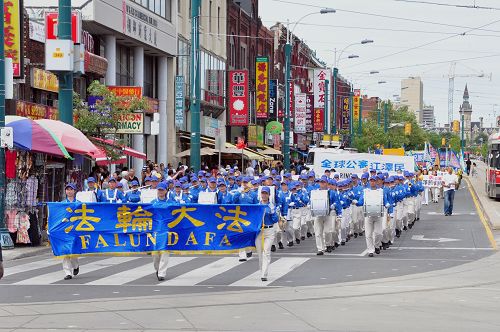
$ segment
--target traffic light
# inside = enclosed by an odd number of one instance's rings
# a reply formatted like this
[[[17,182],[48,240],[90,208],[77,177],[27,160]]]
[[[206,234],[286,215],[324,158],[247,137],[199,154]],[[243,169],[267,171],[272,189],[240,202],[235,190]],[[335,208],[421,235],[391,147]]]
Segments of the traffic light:
[[[406,122],[408,123],[405,123],[404,131],[405,135],[409,136],[410,134],[411,136],[412,126],[410,122]]]

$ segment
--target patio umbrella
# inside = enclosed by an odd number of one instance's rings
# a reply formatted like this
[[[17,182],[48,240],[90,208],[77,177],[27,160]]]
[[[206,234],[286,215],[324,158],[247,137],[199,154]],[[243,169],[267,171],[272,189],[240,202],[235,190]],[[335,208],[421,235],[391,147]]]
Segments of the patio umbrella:
[[[26,150],[58,156],[64,157],[68,159],[72,159],[68,152],[56,135],[50,131],[28,118],[17,116],[6,116],[5,119],[6,126],[13,128],[13,135],[14,145],[17,149]]]
[[[54,133],[57,138],[58,137],[66,149],[71,152],[78,154],[84,155],[91,154],[95,154],[99,152],[98,148],[78,129],[68,124],[64,123],[60,121],[47,119],[34,120],[35,122]]]

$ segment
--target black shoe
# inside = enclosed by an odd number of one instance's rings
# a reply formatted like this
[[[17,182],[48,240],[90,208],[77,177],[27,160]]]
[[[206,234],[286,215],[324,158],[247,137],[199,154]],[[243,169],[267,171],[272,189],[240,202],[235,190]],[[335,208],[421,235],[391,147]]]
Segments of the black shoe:
[[[339,247],[339,243],[336,242],[334,245],[335,247]]]
[[[350,238],[350,237],[349,235],[346,239],[346,243],[349,242]]]
[[[388,248],[388,244],[386,243],[382,243],[382,249],[385,250]]]
[[[306,237],[305,236],[301,236],[301,240],[304,241]]]
[[[282,242],[279,242],[278,245],[279,249],[284,249],[284,246]]]
[[[413,225],[413,223],[411,223],[408,225],[409,229],[412,229]]]
[[[300,244],[300,239],[297,239],[295,240],[296,244]]]
[[[64,280],[71,280],[72,278],[72,276],[70,275],[66,275],[64,278]]]
[[[318,251],[316,255],[320,256],[325,254],[324,253],[323,251],[322,251]]]
[[[368,256],[370,257],[374,257],[374,254],[373,253],[369,253]]]
[[[387,244],[389,245],[387,246],[391,246],[393,244],[390,240]]]
[[[401,232],[400,232],[395,235],[397,236],[395,237],[400,238]]]
[[[239,262],[245,262],[248,260],[245,258],[241,258],[240,257]]]
[[[354,238],[357,238],[358,237],[358,233],[354,233]]]
[[[380,249],[379,248],[375,248],[375,252],[376,254],[380,254]]]
[[[265,278],[261,278],[262,283],[263,282],[265,282],[269,279]]]
[[[419,217],[415,220],[419,221],[420,219],[420,217]]]
[[[75,268],[73,271],[73,275],[75,276],[79,274],[79,267]]]
[[[326,251],[326,252],[331,253],[332,251],[332,246],[327,246]]]
[[[246,254],[247,258],[253,257],[252,256],[252,252],[247,252]]]
[[[273,245],[271,247],[271,252],[275,252],[276,251],[276,247],[277,246]]]
[[[341,244],[343,246],[345,246],[346,242],[344,241],[342,241]]]
[[[403,229],[405,231],[407,231],[408,230],[407,226],[404,226]]]
[[[306,236],[307,234],[307,238],[313,237],[311,236],[313,235],[309,232],[307,232]]]
[[[165,279],[165,277],[162,277],[158,276],[158,281],[164,281]]]
[[[293,241],[289,242],[288,242],[287,246],[290,247],[292,247],[294,245]]]

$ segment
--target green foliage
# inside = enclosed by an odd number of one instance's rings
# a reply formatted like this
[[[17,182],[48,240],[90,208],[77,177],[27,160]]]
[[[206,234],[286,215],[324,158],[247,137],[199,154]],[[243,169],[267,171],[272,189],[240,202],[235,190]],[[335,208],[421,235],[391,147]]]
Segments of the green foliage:
[[[75,127],[81,131],[97,145],[104,149],[108,158],[115,160],[119,158],[121,152],[114,146],[123,144],[117,131],[119,128],[120,118],[125,114],[136,111],[144,110],[147,106],[146,101],[142,98],[117,96],[104,85],[97,81],[93,81],[87,89],[89,95],[102,97],[102,101],[95,106],[95,110],[91,111],[81,98],[77,93],[73,93],[73,105],[75,121]],[[113,145],[104,144],[94,139],[96,138],[105,139],[109,139],[113,141]]]

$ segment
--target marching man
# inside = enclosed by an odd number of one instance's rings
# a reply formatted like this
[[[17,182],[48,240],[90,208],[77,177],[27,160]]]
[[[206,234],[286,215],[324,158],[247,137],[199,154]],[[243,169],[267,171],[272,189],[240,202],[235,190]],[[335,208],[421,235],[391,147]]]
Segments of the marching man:
[[[64,280],[70,280],[75,276],[79,274],[79,264],[78,257],[74,256],[75,257],[64,257],[62,263],[63,269],[66,275],[65,274]],[[80,203],[76,199],[76,186],[72,183],[68,183],[65,188],[66,199],[61,202],[65,203]]]
[[[156,270],[156,274],[158,281],[163,281],[165,280],[168,264],[169,256],[170,256],[169,252],[163,252],[160,251],[153,253],[153,261],[154,269]],[[157,198],[151,202],[154,206],[159,207],[166,207],[172,204],[169,201],[166,196],[167,192],[167,186],[165,182],[160,182],[157,187]]]

